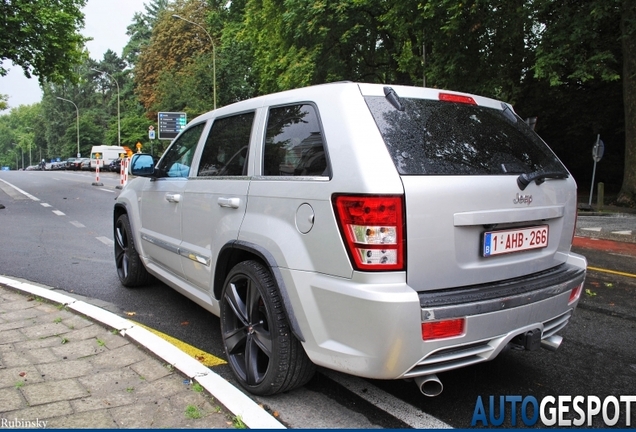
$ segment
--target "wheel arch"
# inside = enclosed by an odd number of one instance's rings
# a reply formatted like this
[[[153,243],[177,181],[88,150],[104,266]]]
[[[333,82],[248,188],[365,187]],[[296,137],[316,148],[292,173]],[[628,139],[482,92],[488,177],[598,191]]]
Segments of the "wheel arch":
[[[220,301],[224,283],[227,275],[234,266],[241,262],[249,260],[257,260],[267,267],[270,271],[275,281],[283,301],[283,306],[293,334],[300,342],[306,342],[297,320],[288,294],[287,289],[277,263],[272,254],[260,246],[252,243],[237,240],[227,244],[220,250],[216,264],[214,273],[213,288],[213,294],[214,298]]]
[[[114,207],[113,216],[113,226],[114,226],[119,217],[123,214],[129,214],[128,210],[125,205],[120,203],[116,203]]]

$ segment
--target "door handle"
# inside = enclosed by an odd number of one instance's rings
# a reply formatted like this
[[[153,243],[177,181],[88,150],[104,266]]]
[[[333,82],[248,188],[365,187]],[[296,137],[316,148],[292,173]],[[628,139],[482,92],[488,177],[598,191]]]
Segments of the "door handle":
[[[165,198],[168,202],[175,203],[179,203],[181,199],[181,195],[179,194],[166,193]]]
[[[218,202],[219,206],[227,208],[239,208],[240,202],[240,198],[226,198],[220,197],[219,199],[218,197]]]

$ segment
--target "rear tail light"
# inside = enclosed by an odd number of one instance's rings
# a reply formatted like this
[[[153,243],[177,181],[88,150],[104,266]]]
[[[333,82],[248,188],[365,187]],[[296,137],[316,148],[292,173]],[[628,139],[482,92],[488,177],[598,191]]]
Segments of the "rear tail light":
[[[471,105],[477,105],[476,101],[470,96],[460,95],[448,93],[439,93],[439,100],[442,101],[448,102],[461,103]]]
[[[403,200],[402,196],[335,195],[333,199],[334,206],[341,232],[354,266],[355,270],[372,271],[401,270],[405,269],[405,249]]]
[[[422,323],[422,339],[426,341],[441,339],[459,336],[463,334],[465,329],[465,318],[460,318],[458,319],[454,319]]]
[[[569,305],[573,303],[578,300],[581,294],[583,286],[583,284],[580,284],[580,285],[572,289],[572,290],[569,297],[568,304]]]

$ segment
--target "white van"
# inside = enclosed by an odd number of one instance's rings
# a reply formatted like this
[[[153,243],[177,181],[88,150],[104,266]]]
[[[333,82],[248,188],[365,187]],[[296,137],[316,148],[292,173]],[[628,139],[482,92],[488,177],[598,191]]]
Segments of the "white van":
[[[92,146],[90,159],[91,158],[90,166],[93,171],[96,167],[97,161],[96,154],[100,155],[99,159],[101,160],[100,165],[100,169],[107,167],[110,163],[118,158],[123,154],[127,154],[128,150],[127,148],[121,146],[107,145],[99,145],[97,146]]]

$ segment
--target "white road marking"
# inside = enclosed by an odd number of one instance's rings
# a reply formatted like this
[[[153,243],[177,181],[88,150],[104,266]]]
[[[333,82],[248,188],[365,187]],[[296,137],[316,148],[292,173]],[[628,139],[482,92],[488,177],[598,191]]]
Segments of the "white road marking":
[[[612,234],[625,235],[632,235],[632,230],[625,230],[623,231],[616,231],[612,232]]]
[[[65,216],[65,213],[62,212],[58,210],[53,210],[53,213],[59,216]]]
[[[102,188],[97,189],[105,192],[114,193],[116,192],[108,189]]]
[[[50,204],[46,203],[41,203],[42,206],[47,208],[52,207]]]
[[[81,223],[77,221],[70,221],[71,224],[78,228],[86,228],[84,227],[86,226]]]
[[[14,189],[27,197],[34,201],[40,201],[40,199],[26,192],[14,185],[2,179],[0,179],[0,181],[1,181]]]
[[[593,227],[589,228],[582,228],[582,230],[586,231],[590,231],[599,232],[603,229],[600,227]]]
[[[361,379],[336,372],[328,370],[320,369],[322,373],[362,398],[412,427],[418,429],[441,429],[452,428],[451,426],[399,399]]]
[[[98,237],[96,237],[96,239],[108,246],[110,246],[114,245],[114,241],[106,237],[102,236]]]

